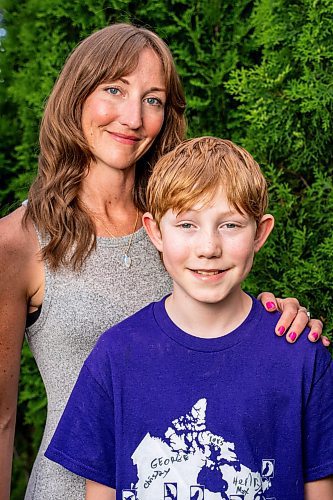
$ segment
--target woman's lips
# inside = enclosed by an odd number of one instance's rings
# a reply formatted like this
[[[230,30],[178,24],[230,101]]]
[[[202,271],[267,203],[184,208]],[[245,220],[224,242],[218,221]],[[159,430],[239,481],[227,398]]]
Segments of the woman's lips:
[[[110,131],[107,131],[112,137],[115,140],[123,144],[127,144],[132,145],[140,141],[142,139],[141,138],[136,136],[123,134]]]

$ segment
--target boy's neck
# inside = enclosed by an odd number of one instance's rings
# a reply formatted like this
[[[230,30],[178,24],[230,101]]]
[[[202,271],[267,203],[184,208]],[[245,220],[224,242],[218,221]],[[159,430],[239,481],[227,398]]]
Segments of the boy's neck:
[[[229,296],[217,303],[207,303],[196,301],[194,303],[193,299],[174,290],[172,294],[166,299],[165,305],[167,313],[172,321],[181,329],[187,333],[194,336],[204,338],[217,338],[228,334],[242,324],[250,312],[252,305],[252,298],[240,289],[228,295]]]

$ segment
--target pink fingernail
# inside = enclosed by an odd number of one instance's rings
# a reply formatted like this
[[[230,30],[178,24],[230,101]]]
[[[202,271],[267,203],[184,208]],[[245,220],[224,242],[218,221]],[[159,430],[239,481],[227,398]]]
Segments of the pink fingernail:
[[[266,308],[270,310],[271,309],[275,309],[275,303],[273,302],[267,302],[266,304]]]
[[[297,336],[298,335],[294,332],[290,332],[288,336],[291,341],[294,342],[296,340]]]
[[[284,326],[280,326],[278,329],[278,331],[279,335],[283,335],[285,332],[285,328]]]
[[[330,344],[330,340],[326,338],[322,339],[324,340],[324,344],[325,346],[329,346]]]
[[[318,340],[319,336],[320,335],[316,332],[313,332],[311,335],[313,340]]]

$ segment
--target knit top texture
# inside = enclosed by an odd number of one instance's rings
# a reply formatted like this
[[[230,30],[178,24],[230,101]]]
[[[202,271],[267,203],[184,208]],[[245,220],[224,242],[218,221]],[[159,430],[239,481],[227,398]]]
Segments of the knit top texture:
[[[32,472],[24,500],[85,500],[85,484],[84,480],[44,457],[45,450],[52,436],[84,361],[94,346],[98,338],[106,329],[132,314],[149,303],[160,299],[171,291],[171,281],[164,268],[157,251],[150,242],[143,228],[134,233],[129,252],[132,261],[131,268],[126,268],[123,263],[123,257],[131,236],[116,238],[98,237],[96,250],[91,253],[81,270],[75,271],[67,267],[53,272],[45,262],[45,293],[40,316],[35,323],[26,330],[26,337],[37,364],[46,389],[48,405],[46,425],[41,445]],[[39,243],[42,247],[46,244],[38,233]]]

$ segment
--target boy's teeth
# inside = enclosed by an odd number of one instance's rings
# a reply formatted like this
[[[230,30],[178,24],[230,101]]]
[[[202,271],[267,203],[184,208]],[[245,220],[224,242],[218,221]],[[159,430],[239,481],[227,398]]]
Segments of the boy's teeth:
[[[214,275],[219,274],[219,271],[203,271],[197,270],[198,275],[199,274],[206,275]]]

